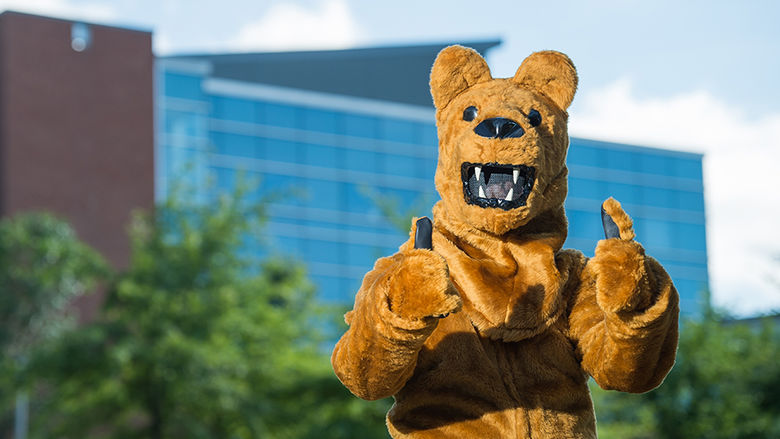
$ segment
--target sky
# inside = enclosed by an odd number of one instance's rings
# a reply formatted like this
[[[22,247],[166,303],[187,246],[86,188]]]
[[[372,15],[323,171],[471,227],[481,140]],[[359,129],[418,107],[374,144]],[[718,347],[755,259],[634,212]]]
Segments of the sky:
[[[292,0],[282,1],[234,0],[0,0],[0,8],[137,28],[154,31],[154,51],[160,55],[188,52],[299,50],[458,42],[500,39],[503,44],[490,51],[487,59],[495,77],[511,77],[524,57],[536,50],[553,49],[567,53],[577,66],[581,84],[570,111],[570,134],[574,136],[703,153],[709,266],[713,303],[735,314],[745,316],[780,311],[780,194],[780,84],[780,1],[629,0],[563,1],[481,0],[395,0],[391,2],[347,0]]]

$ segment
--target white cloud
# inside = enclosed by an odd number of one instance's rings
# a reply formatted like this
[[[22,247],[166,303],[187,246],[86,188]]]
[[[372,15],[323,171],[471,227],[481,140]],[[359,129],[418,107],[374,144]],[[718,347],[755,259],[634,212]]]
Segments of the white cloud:
[[[729,105],[706,91],[696,91],[666,98],[640,99],[633,95],[630,81],[620,80],[601,89],[591,91],[579,97],[571,115],[570,132],[574,136],[692,151],[704,153],[704,178],[707,215],[709,267],[713,298],[716,304],[741,315],[780,310],[780,288],[770,280],[773,276],[778,280],[780,261],[772,261],[780,252],[780,194],[780,112],[750,119],[744,110]]]
[[[106,4],[92,3],[82,3],[76,4],[66,0],[0,0],[0,10],[12,10],[16,11],[57,17],[59,18],[83,20],[96,21],[103,21],[112,20],[117,17],[117,12],[110,6]]]
[[[251,22],[240,29],[237,36],[227,43],[232,49],[249,51],[254,50],[264,50],[275,51],[304,49],[346,48],[354,45],[360,33],[358,26],[352,16],[346,0],[323,0],[316,8],[306,7],[293,3],[275,3],[268,9],[267,13],[258,20]]]

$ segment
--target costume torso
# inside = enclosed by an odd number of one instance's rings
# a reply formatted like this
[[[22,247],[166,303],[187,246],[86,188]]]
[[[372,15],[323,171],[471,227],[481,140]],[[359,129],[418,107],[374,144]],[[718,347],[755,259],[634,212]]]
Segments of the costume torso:
[[[552,246],[561,242],[561,238],[532,240],[509,239],[503,242],[485,234],[470,234],[464,240],[447,229],[456,227],[437,206],[435,210],[436,226],[433,237],[435,251],[445,258],[450,269],[451,278],[464,303],[463,311],[441,320],[420,351],[413,376],[395,397],[397,403],[387,416],[392,437],[437,438],[527,438],[582,438],[595,437],[595,420],[587,386],[587,376],[579,365],[574,346],[566,335],[566,319],[562,318],[566,307],[568,271],[579,259],[577,254],[560,254],[556,265],[556,249]],[[564,265],[563,276],[557,264]]]
[[[587,386],[587,378],[575,357],[573,347],[559,326],[554,324],[541,333],[528,339],[509,343],[490,339],[480,335],[463,312],[444,318],[420,351],[414,375],[395,397],[396,403],[388,415],[388,424],[393,438],[595,438],[595,420]]]

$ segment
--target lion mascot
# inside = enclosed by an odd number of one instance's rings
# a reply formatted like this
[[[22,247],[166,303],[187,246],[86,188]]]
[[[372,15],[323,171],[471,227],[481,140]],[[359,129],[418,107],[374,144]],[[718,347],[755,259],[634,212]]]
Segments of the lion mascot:
[[[358,397],[371,400],[393,396],[395,403],[387,415],[387,425],[392,438],[596,438],[595,415],[588,387],[589,376],[604,389],[644,393],[659,385],[674,363],[678,334],[679,298],[669,276],[635,239],[631,219],[612,197],[601,205],[606,239],[598,242],[593,259],[576,250],[561,249],[568,234],[564,203],[567,193],[567,111],[577,87],[577,71],[568,56],[554,51],[537,52],[525,59],[512,78],[493,79],[485,60],[472,49],[453,45],[440,52],[432,68],[430,81],[439,136],[439,158],[434,182],[441,199],[433,208],[433,224],[426,217],[413,223],[409,240],[394,255],[379,259],[363,281],[352,310],[344,316],[349,327],[336,346],[331,360],[338,378]]]

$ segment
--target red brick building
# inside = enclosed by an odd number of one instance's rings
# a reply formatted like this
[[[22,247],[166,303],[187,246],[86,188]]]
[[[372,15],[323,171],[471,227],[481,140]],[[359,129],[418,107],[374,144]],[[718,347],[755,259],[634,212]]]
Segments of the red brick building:
[[[100,251],[116,267],[127,266],[129,255],[129,244],[126,232],[132,210],[152,207],[154,200],[153,58],[150,32],[73,22],[13,12],[0,13],[0,215],[8,216],[20,211],[47,210],[69,220],[81,238]],[[89,313],[97,305],[93,299],[81,305]]]

